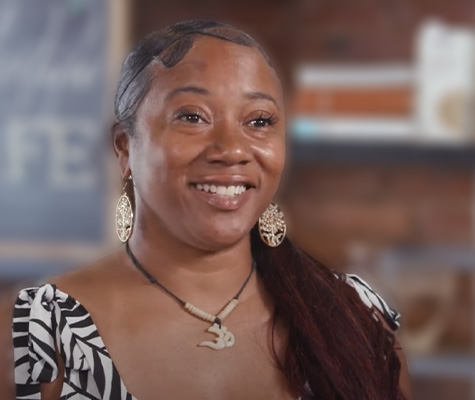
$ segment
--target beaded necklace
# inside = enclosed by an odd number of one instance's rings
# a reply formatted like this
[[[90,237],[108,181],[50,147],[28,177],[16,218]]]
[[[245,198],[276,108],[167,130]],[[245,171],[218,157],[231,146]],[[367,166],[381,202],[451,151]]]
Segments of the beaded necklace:
[[[250,272],[246,279],[237,293],[223,308],[217,315],[205,312],[192,304],[181,299],[162,284],[141,265],[133,254],[127,240],[126,245],[126,252],[134,265],[151,283],[159,287],[172,297],[187,311],[191,314],[213,324],[206,330],[218,336],[212,341],[203,341],[197,346],[208,347],[217,350],[233,346],[235,342],[234,334],[223,325],[223,321],[234,309],[237,306],[239,298],[250,279],[256,267],[255,261],[253,261]]]

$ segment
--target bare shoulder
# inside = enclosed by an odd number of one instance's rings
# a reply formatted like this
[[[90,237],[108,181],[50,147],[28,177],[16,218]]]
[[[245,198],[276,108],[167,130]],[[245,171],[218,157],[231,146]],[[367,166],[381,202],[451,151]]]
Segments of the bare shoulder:
[[[71,272],[51,278],[48,282],[53,284],[61,291],[80,301],[84,305],[97,305],[113,299],[114,295],[122,291],[134,276],[131,270],[126,267],[126,256],[124,250],[118,249],[109,254],[89,264],[77,267]]]

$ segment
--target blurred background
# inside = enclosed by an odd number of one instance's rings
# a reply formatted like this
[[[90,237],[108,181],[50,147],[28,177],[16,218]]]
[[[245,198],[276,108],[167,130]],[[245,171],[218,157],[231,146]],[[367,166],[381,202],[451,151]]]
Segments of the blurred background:
[[[329,267],[361,275],[403,316],[400,339],[408,357],[415,399],[475,400],[475,145],[474,109],[475,71],[474,0],[261,0],[246,1],[48,0],[0,0],[0,292],[4,296],[27,284],[33,284],[100,256],[118,245],[114,230],[115,205],[121,190],[119,171],[112,158],[108,129],[112,121],[112,98],[120,63],[133,44],[146,33],[179,20],[205,18],[231,23],[253,34],[269,52],[285,82],[289,96],[290,173],[282,195],[292,239]],[[0,312],[12,312],[6,306]]]

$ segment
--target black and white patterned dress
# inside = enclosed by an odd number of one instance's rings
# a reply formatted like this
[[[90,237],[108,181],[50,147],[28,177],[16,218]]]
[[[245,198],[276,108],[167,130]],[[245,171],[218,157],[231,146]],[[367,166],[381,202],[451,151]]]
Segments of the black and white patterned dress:
[[[89,399],[100,400],[138,400],[128,392],[118,372],[88,311],[75,299],[58,289],[52,284],[45,284],[41,286],[20,290],[15,306],[13,325],[13,333],[17,400],[41,400],[40,386],[41,382],[52,382],[57,378],[59,370],[56,355],[57,348],[64,363],[64,382],[60,399],[83,400]],[[368,307],[376,306],[393,330],[399,327],[399,313],[389,307],[383,299],[365,282],[355,275],[346,275],[346,282],[354,288]]]

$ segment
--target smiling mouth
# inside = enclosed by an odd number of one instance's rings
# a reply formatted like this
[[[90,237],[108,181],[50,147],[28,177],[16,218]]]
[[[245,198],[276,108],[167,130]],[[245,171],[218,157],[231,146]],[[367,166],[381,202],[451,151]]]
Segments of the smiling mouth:
[[[235,197],[240,195],[244,193],[252,187],[251,185],[229,185],[229,186],[210,184],[204,184],[196,183],[191,185],[198,190],[203,192],[220,196],[229,197]]]

